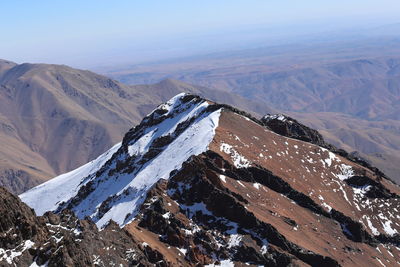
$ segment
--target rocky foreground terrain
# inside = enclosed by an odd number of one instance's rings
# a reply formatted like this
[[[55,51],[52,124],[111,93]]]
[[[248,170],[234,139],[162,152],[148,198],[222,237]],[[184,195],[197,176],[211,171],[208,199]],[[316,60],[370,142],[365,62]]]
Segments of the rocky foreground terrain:
[[[379,170],[357,157],[326,143],[319,133],[284,115],[268,115],[259,120],[246,113],[226,105],[217,104],[194,95],[180,94],[158,107],[137,126],[128,131],[121,142],[95,160],[71,172],[57,177],[24,193],[17,197],[2,189],[0,201],[1,214],[0,223],[0,264],[7,266],[259,266],[394,266],[400,264],[400,223],[399,202],[400,188]]]

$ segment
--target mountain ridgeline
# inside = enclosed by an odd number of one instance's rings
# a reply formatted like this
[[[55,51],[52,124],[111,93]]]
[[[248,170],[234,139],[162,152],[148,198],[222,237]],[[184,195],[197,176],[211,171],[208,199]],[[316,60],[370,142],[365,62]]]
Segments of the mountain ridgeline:
[[[318,130],[329,142],[349,151],[357,151],[396,180],[400,181],[400,92],[400,77],[399,38],[388,38],[382,36],[378,38],[360,40],[352,42],[338,42],[301,45],[271,46],[247,50],[229,51],[202,56],[167,61],[149,64],[132,65],[125,68],[112,69],[102,72],[118,80],[129,84],[156,82],[166,77],[177,79],[195,84],[236,93],[246,98],[262,101],[268,106],[289,115]]]
[[[116,143],[120,141],[124,133],[159,104],[182,92],[189,92],[202,95],[216,101],[222,101],[256,113],[271,112],[265,105],[231,94],[170,80],[166,80],[154,85],[140,86],[128,86],[108,78],[89,71],[75,69],[60,65],[36,64],[21,64],[0,60],[0,144],[2,148],[0,152],[0,184],[14,193],[21,193],[57,175],[74,169],[97,157]]]
[[[400,229],[399,202],[400,188],[386,177],[383,173],[366,162],[325,142],[319,133],[286,116],[268,115],[259,120],[249,114],[227,105],[219,104],[191,94],[179,94],[157,108],[126,133],[122,141],[96,159],[71,172],[59,176],[20,195],[21,200],[6,192],[1,196],[0,208],[6,210],[12,205],[13,212],[0,219],[2,242],[0,252],[0,261],[5,265],[27,266],[31,264],[53,266],[117,265],[166,266],[359,266],[393,266],[400,263]],[[38,217],[26,205],[34,209]]]

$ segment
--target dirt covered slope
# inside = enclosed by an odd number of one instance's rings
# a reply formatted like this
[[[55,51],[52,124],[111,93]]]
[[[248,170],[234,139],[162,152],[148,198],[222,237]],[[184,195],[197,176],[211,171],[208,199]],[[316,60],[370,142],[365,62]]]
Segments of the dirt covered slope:
[[[378,173],[316,145],[278,135],[246,117],[229,111],[222,111],[215,136],[207,152],[194,157],[183,165],[182,169],[172,175],[168,181],[161,180],[148,195],[136,220],[124,227],[133,233],[146,232],[142,237],[145,241],[175,253],[169,257],[176,259],[185,256],[188,265],[219,263],[241,265],[245,264],[275,266],[295,265],[328,266],[370,266],[396,266],[400,260],[399,241],[399,188],[391,182],[380,177]]]

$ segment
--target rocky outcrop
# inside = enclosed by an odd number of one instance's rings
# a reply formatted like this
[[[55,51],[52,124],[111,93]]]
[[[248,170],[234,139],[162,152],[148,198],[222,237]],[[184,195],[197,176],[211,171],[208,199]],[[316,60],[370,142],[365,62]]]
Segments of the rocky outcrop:
[[[187,251],[185,257],[189,262],[196,263],[201,259],[203,264],[213,262],[213,254],[220,261],[231,259],[239,262],[262,265],[277,266],[287,265],[296,260],[296,256],[290,254],[287,250],[292,250],[293,254],[297,254],[301,257],[305,255],[301,253],[301,249],[287,241],[275,228],[258,220],[244,208],[241,197],[221,188],[219,184],[219,179],[209,167],[214,164],[210,160],[208,152],[207,156],[194,158],[187,164],[167,182],[161,182],[149,195],[138,218],[140,221],[139,226],[160,235],[160,241],[176,247],[183,248]],[[335,261],[313,256],[308,252],[304,260],[310,263],[314,261],[321,263],[336,265]],[[246,235],[238,244],[230,244],[231,235]],[[167,204],[173,202],[177,204],[177,211],[173,212]],[[161,194],[166,189],[168,196]]]
[[[276,115],[267,114],[260,120],[264,125],[271,130],[280,135],[296,139],[315,144],[322,147],[326,148],[331,151],[352,161],[371,170],[379,177],[388,179],[394,181],[388,177],[380,170],[376,167],[372,166],[370,162],[361,157],[358,152],[354,151],[350,153],[342,149],[340,149],[326,142],[320,133],[314,129],[308,127],[294,119],[288,116],[281,114],[274,114]]]
[[[32,210],[4,188],[0,188],[0,211],[2,215],[0,219],[0,266],[31,266],[34,262],[38,265],[55,266],[160,266],[170,266],[159,252],[141,244],[130,234],[112,221],[100,232],[94,223],[89,220],[78,220],[72,212],[65,210],[59,214],[49,212],[38,218]]]
[[[327,144],[321,134],[317,131],[306,126],[300,123],[296,120],[292,118],[282,114],[271,115],[269,114],[264,116],[261,120],[267,127],[278,134],[292,138],[315,144],[324,147],[329,148],[333,147],[331,145]]]

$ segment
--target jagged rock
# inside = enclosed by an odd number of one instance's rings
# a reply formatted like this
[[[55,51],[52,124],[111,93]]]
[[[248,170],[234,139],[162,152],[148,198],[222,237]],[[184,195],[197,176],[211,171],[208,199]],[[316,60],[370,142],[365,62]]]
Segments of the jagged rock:
[[[59,214],[49,212],[38,218],[32,210],[4,188],[0,187],[0,210],[2,215],[0,219],[0,266],[29,266],[33,263],[49,266],[77,266],[114,265],[131,266],[135,265],[146,266],[151,266],[155,263],[159,266],[169,266],[169,264],[158,251],[147,247],[143,248],[131,234],[120,228],[116,223],[111,222],[100,232],[92,221],[77,219],[72,211],[64,210]]]
[[[267,114],[269,115],[264,116],[261,120],[268,128],[277,133],[281,135],[312,143],[324,147],[330,147],[330,145],[326,143],[324,139],[321,134],[317,131],[306,126],[300,123],[296,120],[290,117],[286,116],[282,114],[273,115]]]

